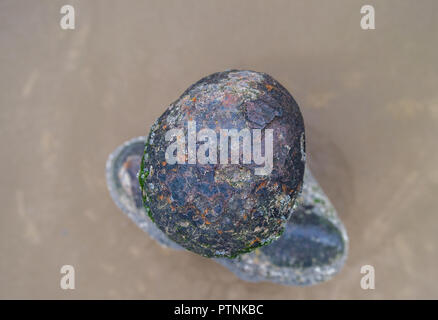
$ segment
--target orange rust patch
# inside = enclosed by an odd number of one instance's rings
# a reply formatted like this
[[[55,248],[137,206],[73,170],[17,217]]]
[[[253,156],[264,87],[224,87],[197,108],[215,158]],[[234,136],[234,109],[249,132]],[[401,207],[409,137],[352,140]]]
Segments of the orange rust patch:
[[[222,230],[218,230],[218,232],[217,230],[218,234],[222,234],[223,233]]]
[[[288,186],[284,184],[281,185],[281,191],[282,189],[284,193],[288,193]],[[293,189],[292,190],[293,192]]]
[[[166,164],[166,161],[163,161],[162,164],[162,166],[166,166],[167,162]]]
[[[205,209],[203,213],[202,212],[201,217],[206,225],[210,225],[211,223],[211,222],[207,220],[206,215],[208,213],[208,209]]]
[[[257,188],[256,189],[256,193],[258,191],[265,186],[266,186],[267,182],[266,180],[262,182],[261,182]]]
[[[272,85],[266,84],[265,87],[269,90],[267,91],[271,91],[274,87]]]
[[[260,242],[260,240],[257,236],[256,239],[255,238],[252,242],[251,240],[250,246],[251,246],[257,242]]]
[[[194,96],[192,99],[193,102],[196,102],[197,100],[196,96],[195,98]]]
[[[163,195],[159,195],[159,200],[163,200],[164,196]]]
[[[165,129],[167,128],[167,125],[165,123],[162,128]]]

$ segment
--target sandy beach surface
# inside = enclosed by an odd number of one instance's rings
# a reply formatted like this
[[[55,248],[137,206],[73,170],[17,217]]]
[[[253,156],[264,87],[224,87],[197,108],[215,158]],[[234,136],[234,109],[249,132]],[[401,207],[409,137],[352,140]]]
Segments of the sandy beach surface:
[[[363,31],[360,27],[362,1],[249,1],[84,1],[2,0],[0,4],[0,204],[0,298],[108,299],[183,299],[373,299],[438,298],[438,217],[437,213],[438,181],[438,71],[438,2],[433,0],[414,1],[365,1],[376,8],[376,30]],[[106,188],[105,165],[108,154],[124,141],[147,133],[152,123],[189,85],[208,74],[232,68],[249,69],[269,73],[287,88],[299,103],[305,120],[309,165],[337,209],[348,230],[350,241],[350,254],[343,271],[330,281],[314,287],[298,288],[265,283],[253,284],[242,281],[217,263],[188,252],[177,252],[160,247],[130,221],[113,203]],[[67,264],[76,267],[76,290],[60,289],[60,267]],[[361,266],[370,264],[376,269],[376,290],[364,290],[360,288]],[[76,15],[75,30],[62,30],[60,8],[65,4],[73,5]]]

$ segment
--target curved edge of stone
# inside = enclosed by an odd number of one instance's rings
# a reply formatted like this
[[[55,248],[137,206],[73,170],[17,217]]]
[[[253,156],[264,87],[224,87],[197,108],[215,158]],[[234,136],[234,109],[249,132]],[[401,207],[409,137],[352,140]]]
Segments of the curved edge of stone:
[[[128,194],[123,188],[118,175],[119,170],[127,156],[132,155],[137,155],[141,158],[145,143],[146,140],[144,136],[140,136],[127,141],[115,149],[109,156],[106,163],[106,180],[108,189],[112,199],[115,203],[138,227],[144,231],[154,240],[164,247],[176,250],[184,250],[182,247],[172,241],[160,230],[155,225],[148,216],[143,206],[140,207],[136,206],[133,196]],[[142,143],[141,153],[137,154],[133,152],[134,146]],[[140,195],[140,189],[138,191]]]

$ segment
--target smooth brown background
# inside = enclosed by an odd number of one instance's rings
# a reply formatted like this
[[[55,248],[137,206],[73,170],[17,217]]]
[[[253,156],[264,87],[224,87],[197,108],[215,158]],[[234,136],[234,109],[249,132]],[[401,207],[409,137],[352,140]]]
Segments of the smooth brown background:
[[[438,298],[437,258],[438,124],[437,61],[438,1],[252,1],[15,1],[0,1],[0,204],[0,298],[187,298],[266,299],[349,298]],[[300,105],[305,119],[310,166],[339,211],[351,238],[349,259],[343,271],[329,282],[309,288],[287,287],[268,283],[246,284],[216,262],[186,252],[176,252],[161,248],[121,213],[112,201],[106,188],[104,171],[107,155],[125,140],[147,133],[151,124],[189,85],[205,75],[231,68],[250,69],[269,73],[289,89]],[[374,3],[376,11],[376,31],[363,31],[360,27],[360,6]],[[76,8],[76,30],[64,31],[59,27],[60,7],[70,3]],[[360,286],[360,266],[372,264],[376,270],[376,290],[363,291]],[[60,290],[60,266],[72,264],[76,270],[76,290]]]

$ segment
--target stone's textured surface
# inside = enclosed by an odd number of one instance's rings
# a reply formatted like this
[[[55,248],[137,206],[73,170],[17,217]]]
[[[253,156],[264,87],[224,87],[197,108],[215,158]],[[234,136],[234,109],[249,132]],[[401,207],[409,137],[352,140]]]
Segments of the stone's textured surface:
[[[235,259],[216,259],[222,264],[231,270],[241,279],[252,282],[269,281],[287,285],[297,285],[302,286],[315,284],[329,279],[341,269],[346,260],[348,248],[348,238],[344,226],[337,216],[335,209],[307,168],[306,169],[302,194],[299,200],[299,204],[289,220],[283,235],[279,240],[267,246],[258,249],[253,252],[239,256]]]
[[[288,267],[305,269],[314,265],[322,266],[331,264],[344,252],[344,242],[341,233],[331,221],[315,213],[315,208],[312,204],[299,206],[292,215],[288,223],[284,235],[272,245],[261,248],[261,251],[276,265],[282,267]]]
[[[165,247],[170,247],[174,249],[182,249],[179,245],[168,239],[164,233],[160,230],[152,222],[145,211],[142,201],[141,193],[137,175],[139,171],[145,144],[145,137],[138,137],[126,142],[117,148],[109,157],[106,166],[106,174],[107,184],[112,198],[119,208],[131,218],[137,226],[149,234],[152,238]]]
[[[234,257],[276,240],[282,233],[302,184],[305,161],[304,128],[303,120],[298,106],[288,91],[269,75],[250,71],[238,71],[234,70],[214,74],[202,79],[187,89],[177,101],[171,104],[161,117],[153,124],[146,145],[140,176],[140,182],[146,208],[151,218],[168,237],[187,249],[207,257]],[[197,122],[197,132],[202,128],[214,129],[219,135],[219,129],[274,129],[273,148],[273,169],[270,175],[263,176],[254,174],[255,163],[242,165],[242,153],[240,165],[200,164],[177,164],[171,165],[165,162],[165,152],[169,142],[165,141],[165,135],[168,130],[182,127],[187,137],[187,123],[192,120]]]

